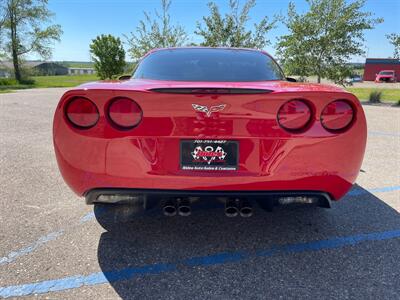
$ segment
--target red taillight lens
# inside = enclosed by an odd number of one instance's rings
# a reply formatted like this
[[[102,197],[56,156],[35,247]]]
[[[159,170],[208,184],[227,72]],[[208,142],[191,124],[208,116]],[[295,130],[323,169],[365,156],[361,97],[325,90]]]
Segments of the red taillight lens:
[[[138,125],[142,118],[142,111],[138,104],[132,100],[125,98],[118,98],[113,100],[110,105],[108,109],[108,113],[109,117],[114,124],[120,127],[125,128],[132,128]]]
[[[81,128],[89,128],[94,126],[97,122],[99,118],[99,114],[98,110],[96,106],[93,102],[86,98],[81,97],[77,97],[72,99],[67,105],[66,110],[66,115],[69,121],[74,125]]]
[[[321,116],[321,123],[325,129],[333,131],[342,130],[348,127],[351,123],[353,119],[354,115],[354,111],[351,105],[346,101],[341,100],[337,100],[330,103],[323,109]]]
[[[279,108],[278,117],[278,121],[281,127],[287,130],[292,131],[297,131],[305,128],[311,119],[311,112],[310,108],[304,101],[298,100],[292,100],[287,102]]]

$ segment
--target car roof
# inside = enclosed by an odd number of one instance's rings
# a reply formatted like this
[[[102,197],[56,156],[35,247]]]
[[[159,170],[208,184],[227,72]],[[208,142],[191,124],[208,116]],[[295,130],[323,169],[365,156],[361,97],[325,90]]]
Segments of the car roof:
[[[201,49],[220,50],[232,50],[249,51],[262,53],[267,55],[271,57],[271,55],[267,52],[263,50],[256,49],[250,48],[230,47],[216,47],[196,46],[187,46],[183,47],[173,47],[159,48],[155,48],[147,52],[142,58],[143,58],[151,54],[151,53],[168,50],[183,50],[188,49],[186,50]]]

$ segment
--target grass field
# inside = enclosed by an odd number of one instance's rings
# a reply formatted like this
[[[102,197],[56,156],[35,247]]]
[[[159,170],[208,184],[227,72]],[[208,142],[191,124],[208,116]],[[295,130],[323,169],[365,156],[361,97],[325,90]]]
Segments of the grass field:
[[[31,78],[35,81],[34,87],[42,88],[57,87],[73,87],[86,82],[94,81],[99,80],[97,76],[95,75],[75,75],[71,76],[65,75],[67,76],[36,76]]]
[[[370,93],[374,91],[381,91],[382,93],[381,101],[394,102],[396,102],[400,100],[400,89],[386,89],[366,88],[347,88],[347,90],[351,92],[357,96],[360,100],[366,100],[368,101]]]
[[[73,87],[87,82],[99,80],[96,75],[77,75],[71,76],[65,75],[67,76],[35,76],[30,78],[34,80],[34,84],[20,84],[4,85],[0,85],[0,93],[4,93],[11,92],[18,89],[39,88],[69,87]]]

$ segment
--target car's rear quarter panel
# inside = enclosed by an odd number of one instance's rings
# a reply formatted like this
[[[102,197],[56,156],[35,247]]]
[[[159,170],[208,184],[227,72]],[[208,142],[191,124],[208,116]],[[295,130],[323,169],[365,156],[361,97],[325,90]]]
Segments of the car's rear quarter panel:
[[[61,100],[55,113],[54,130],[54,141],[58,163],[64,179],[77,194],[81,195],[94,188],[118,188],[220,190],[257,190],[261,191],[292,190],[322,191],[327,192],[335,199],[339,199],[348,191],[358,175],[365,149],[366,135],[366,125],[363,110],[358,100],[349,93],[318,91],[274,92],[267,94],[212,95],[168,94],[145,91],[87,89],[77,89],[66,93]],[[239,170],[218,172],[212,171],[194,171],[180,170],[180,139],[223,139],[239,141]],[[134,129],[123,131],[112,126],[106,115],[107,105],[111,99],[120,96],[126,96],[136,101],[143,110],[143,121]],[[299,133],[289,133],[281,128],[277,121],[277,113],[282,104],[291,99],[303,99],[309,103],[313,111],[313,119],[307,130]],[[355,120],[347,131],[339,133],[329,133],[321,125],[319,117],[326,104],[335,99],[346,99],[351,102],[356,111]],[[100,119],[95,127],[85,130],[77,129],[67,122],[64,113],[65,103],[74,96],[84,96],[95,102],[99,109]],[[204,113],[193,111],[192,103],[208,106],[222,104],[228,105],[222,112],[212,114],[209,119]]]

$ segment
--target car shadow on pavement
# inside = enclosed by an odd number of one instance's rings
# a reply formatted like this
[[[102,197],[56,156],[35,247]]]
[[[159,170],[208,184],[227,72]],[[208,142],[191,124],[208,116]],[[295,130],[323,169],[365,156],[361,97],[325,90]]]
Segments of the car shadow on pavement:
[[[371,193],[356,185],[350,194],[329,209],[313,207],[279,208],[270,213],[256,207],[252,218],[226,218],[222,208],[198,209],[189,217],[165,217],[160,214],[139,217],[111,232],[105,232],[101,235],[98,248],[98,261],[104,275],[121,298],[126,299],[146,298],[157,299],[182,298],[187,297],[191,299],[218,298],[240,299],[247,298],[303,298],[307,297],[332,298],[397,298],[400,294],[400,238],[357,241],[357,236],[372,233],[380,234],[389,231],[400,230],[400,214]],[[339,247],[323,247],[327,242],[306,251],[289,251],[272,255],[270,249],[291,245],[294,250],[305,243],[339,238]]]

